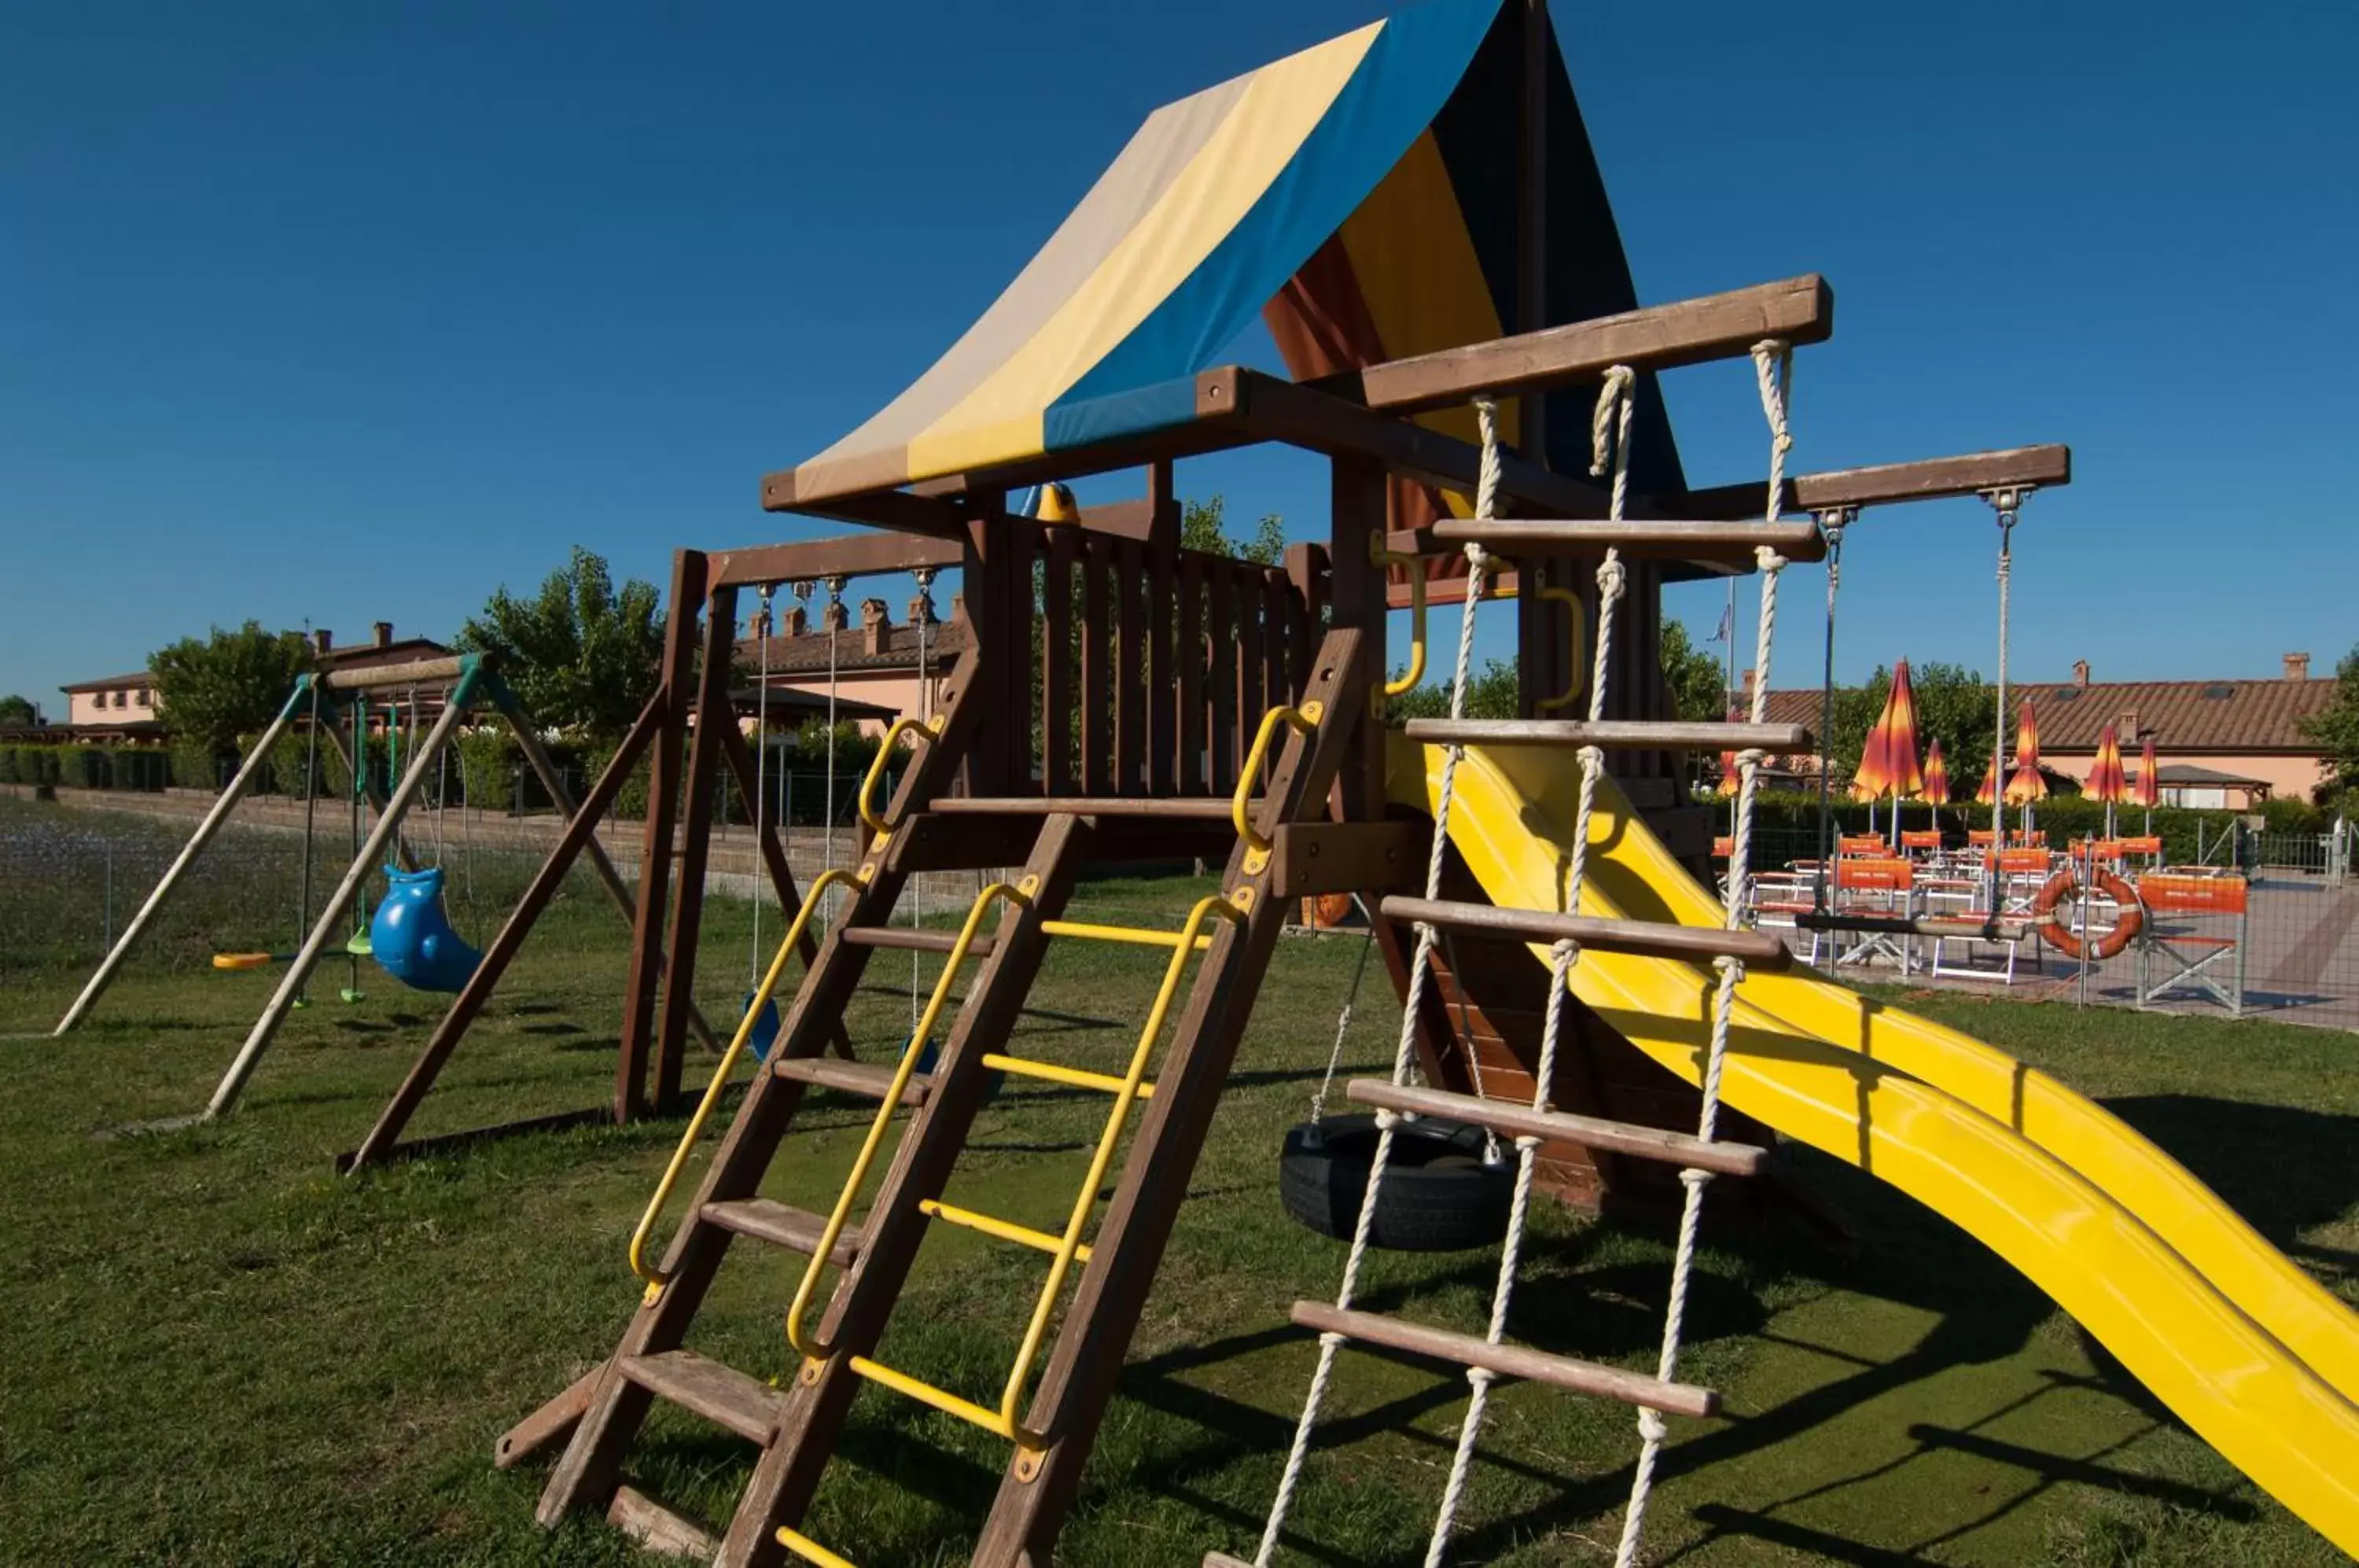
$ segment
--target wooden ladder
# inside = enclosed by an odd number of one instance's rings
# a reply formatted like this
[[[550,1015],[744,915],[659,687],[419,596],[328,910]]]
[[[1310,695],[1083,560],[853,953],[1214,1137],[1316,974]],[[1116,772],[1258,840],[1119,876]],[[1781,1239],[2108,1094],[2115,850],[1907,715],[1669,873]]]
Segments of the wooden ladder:
[[[608,1360],[506,1434],[497,1459],[504,1466],[571,1432],[538,1508],[545,1526],[593,1506],[649,1546],[735,1566],[800,1560],[837,1568],[847,1560],[799,1530],[859,1386],[875,1381],[992,1430],[1013,1446],[1002,1484],[973,1554],[976,1564],[1048,1565],[1293,895],[1324,890],[1314,866],[1339,887],[1364,887],[1372,850],[1404,862],[1399,834],[1382,824],[1313,824],[1354,744],[1364,745],[1370,671],[1360,631],[1329,631],[1294,705],[1266,714],[1234,807],[1242,833],[1214,897],[1201,901],[1183,931],[1114,936],[1169,947],[1174,957],[1125,1078],[1018,1058],[1006,1046],[1050,940],[1109,934],[1056,918],[1108,820],[1170,804],[1138,799],[1034,799],[1038,832],[1016,880],[984,891],[960,936],[891,929],[890,913],[924,844],[980,819],[922,810],[945,792],[982,719],[970,658],[954,673],[940,731],[910,768],[861,866],[848,908],[820,950],[665,1255],[659,1274]],[[929,1226],[938,1219],[1049,1253],[1050,1269],[1025,1345],[996,1410],[876,1362],[875,1350]],[[1114,1103],[1067,1232],[1059,1236],[945,1205],[940,1198],[995,1073],[1028,1074],[1108,1092]],[[810,1258],[789,1332],[808,1354],[785,1388],[687,1350],[684,1341],[733,1240],[742,1236]],[[935,997],[937,1010],[961,958],[982,964],[929,1074],[914,1071],[929,1029],[916,1030],[897,1066],[826,1060],[821,1053],[873,951],[908,946],[956,948]],[[750,1441],[760,1452],[734,1514],[719,1540],[625,1483],[626,1454],[657,1397]],[[822,1217],[758,1195],[805,1092],[818,1084],[878,1099],[870,1143],[833,1214]],[[855,1227],[850,1213],[868,1159],[884,1156],[890,1121],[908,1106],[869,1210]],[[1202,954],[1151,1084],[1143,1075],[1189,958]],[[810,1282],[829,1266],[840,1270],[823,1312],[803,1312]],[[1136,1137],[1115,1173],[1113,1154],[1133,1105],[1143,1106]],[[1117,1184],[1086,1246],[1080,1240],[1108,1174]],[[1079,1289],[1060,1317],[1056,1311],[1065,1274],[1078,1269]]]

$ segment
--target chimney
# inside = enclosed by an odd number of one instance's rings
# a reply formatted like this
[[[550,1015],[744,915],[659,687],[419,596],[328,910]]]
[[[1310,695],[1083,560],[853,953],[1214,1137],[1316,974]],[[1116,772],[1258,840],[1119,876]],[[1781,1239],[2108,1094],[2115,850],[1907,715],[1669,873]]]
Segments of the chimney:
[[[2075,685],[2083,688],[2089,686],[2091,680],[2091,667],[2086,659],[2076,660],[2072,667]]]
[[[849,609],[839,600],[832,600],[823,607],[821,629],[827,631],[839,631],[849,628]]]
[[[2139,716],[2136,710],[2125,710],[2119,716],[2117,726],[2117,736],[2122,744],[2132,744],[2141,735],[2138,722]]]
[[[938,624],[938,618],[929,593],[921,589],[910,601],[908,608],[908,620],[910,624],[930,626]]]
[[[787,635],[793,637],[804,636],[809,628],[809,617],[806,608],[798,604],[788,611],[785,625]]]
[[[380,648],[390,647],[393,641],[393,622],[381,620],[373,623],[374,638],[375,646]]]
[[[962,593],[954,593],[951,597],[951,619],[954,622],[963,621],[967,617]]]
[[[1746,668],[1742,674],[1739,693],[1740,703],[1749,709],[1752,694],[1757,677],[1757,669]]]
[[[880,655],[887,651],[890,629],[889,608],[885,599],[873,597],[863,600],[860,607],[866,650],[872,655]]]
[[[766,641],[772,636],[774,630],[771,613],[767,610],[757,607],[748,617],[746,625],[748,640]]]
[[[318,654],[326,655],[333,646],[332,632],[326,627],[314,629],[313,637],[315,650]]]
[[[2284,655],[2282,659],[2284,678],[2291,682],[2309,680],[2310,655],[2306,652],[2290,652]]]

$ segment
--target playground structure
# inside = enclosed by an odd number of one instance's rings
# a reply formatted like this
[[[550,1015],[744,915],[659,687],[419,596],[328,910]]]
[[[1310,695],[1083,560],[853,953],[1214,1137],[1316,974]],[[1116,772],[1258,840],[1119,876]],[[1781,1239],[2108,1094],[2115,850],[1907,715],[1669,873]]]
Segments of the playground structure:
[[[1754,780],[1763,756],[1810,744],[1796,726],[1677,721],[1657,668],[1660,583],[1692,570],[1763,572],[1762,689],[1778,575],[1827,555],[1864,507],[1983,494],[2009,528],[2026,495],[2070,477],[2054,446],[1788,477],[1787,356],[1832,334],[1832,292],[1815,277],[1639,310],[1542,5],[1442,0],[1162,111],[976,330],[876,419],[818,460],[763,481],[766,507],[867,524],[867,535],[677,556],[650,821],[650,850],[679,841],[676,887],[652,852],[638,892],[624,1057],[654,1058],[657,1105],[678,1097],[716,772],[743,754],[725,685],[740,594],[797,581],[957,567],[973,630],[932,717],[896,724],[914,751],[889,800],[867,779],[861,855],[800,896],[773,862],[789,925],[630,1249],[640,1301],[609,1356],[501,1439],[502,1465],[562,1443],[538,1507],[544,1524],[592,1508],[653,1547],[728,1564],[848,1561],[802,1528],[856,1390],[874,1383],[996,1434],[1010,1451],[973,1562],[1048,1564],[1290,904],[1304,897],[1358,894],[1407,1006],[1395,1075],[1345,1091],[1383,1116],[1443,1116],[1515,1140],[1519,1193],[1488,1331],[1477,1335],[1355,1310],[1349,1296],[1296,1306],[1328,1367],[1348,1343],[1375,1344],[1467,1368],[1474,1391],[1433,1538],[1440,1558],[1491,1377],[1512,1374],[1640,1408],[1642,1480],[1673,1416],[1711,1414],[1713,1392],[1677,1381],[1678,1308],[1707,1179],[1761,1172],[1771,1128],[1873,1171],[1980,1237],[2049,1293],[2206,1439],[2337,1543],[2359,1545],[2359,1338],[2350,1313],[2159,1150],[2075,1094],[1976,1042],[1793,969],[1778,940],[1743,926]],[[1663,1364],[1652,1376],[1513,1345],[1504,1335],[1524,1197],[1540,1186],[1598,1202],[1656,1169],[1685,1190]],[[918,1249],[937,1223],[1042,1253],[1044,1280],[1002,1387],[959,1392],[875,1356]],[[1060,1233],[954,1207],[941,1197],[989,1082],[1004,1073],[1104,1094],[1109,1111]],[[1272,569],[1179,549],[1174,462],[1259,441],[1288,444],[1330,464],[1330,534]],[[1393,595],[1461,604],[1460,691],[1474,618],[1512,561],[1524,718],[1382,724]],[[1144,942],[1170,959],[1121,1075],[1015,1055],[1008,1037],[1049,942]],[[1680,474],[1653,373],[1750,356],[1772,432],[1768,482],[1697,489]],[[629,1452],[658,1397],[746,1439],[758,1453],[733,1518],[708,1530],[632,1484]],[[722,1365],[686,1345],[705,1296],[737,1238],[803,1257],[779,1377]],[[1168,931],[1087,925],[1060,918],[1082,869],[1196,848],[1222,865],[1219,888]],[[852,1174],[828,1214],[794,1210],[759,1192],[811,1087],[865,1094],[876,1107]],[[892,1062],[830,1060],[842,1011],[875,951],[918,947],[947,957],[920,1022]],[[830,895],[838,899],[751,1085],[659,1251],[651,1244],[727,1077]],[[1712,817],[1679,799],[1680,752],[1733,750],[1741,771],[1729,908],[1702,888]],[[1009,510],[1016,488],[1141,468],[1146,497],[1053,523]],[[912,876],[1016,867],[982,888],[954,932],[892,923]],[[1264,301],[1294,379],[1200,365]],[[1316,1382],[1256,1561],[1268,1562],[1316,1423]],[[1222,190],[1154,183],[1224,133]],[[1383,298],[1388,257],[1427,308],[1395,314]],[[1621,1549],[1632,1560],[1645,1512],[1641,1484]],[[1347,96],[1349,132],[1320,133]]]
[[[285,965],[281,977],[203,1110],[172,1123],[212,1120],[231,1111],[290,1013],[306,1005],[306,985],[321,962],[339,950],[354,963],[344,1001],[358,1000],[361,959],[415,990],[457,993],[412,1070],[358,1151],[339,1158],[345,1170],[387,1157],[397,1149],[400,1132],[576,857],[586,854],[608,898],[626,920],[636,915],[635,895],[594,836],[595,826],[657,726],[645,713],[595,786],[578,806],[531,720],[489,654],[466,655],[299,677],[288,698],[52,1031],[61,1037],[86,1020],[151,923],[256,782],[281,739],[300,725],[307,738],[305,849],[299,913],[299,945],[290,953],[217,953],[214,966],[234,971]],[[441,905],[441,866],[422,867],[402,824],[430,782],[442,778],[459,724],[482,712],[504,721],[538,779],[568,820],[565,830],[487,953],[478,953],[451,931]],[[349,778],[353,841],[349,864],[313,917],[311,904],[311,824],[321,738],[335,746]],[[368,705],[376,693],[407,691],[414,714],[419,690],[441,691],[441,709],[386,790],[364,763]],[[436,1144],[525,1127],[549,1128],[605,1116],[592,1110],[536,1118],[515,1127],[450,1135]],[[388,887],[373,920],[361,912],[368,882],[382,866]],[[717,1050],[712,1029],[691,1003],[683,1001],[684,1025]],[[618,1089],[618,1103],[640,1109],[644,1098]],[[353,934],[337,942],[349,915]]]

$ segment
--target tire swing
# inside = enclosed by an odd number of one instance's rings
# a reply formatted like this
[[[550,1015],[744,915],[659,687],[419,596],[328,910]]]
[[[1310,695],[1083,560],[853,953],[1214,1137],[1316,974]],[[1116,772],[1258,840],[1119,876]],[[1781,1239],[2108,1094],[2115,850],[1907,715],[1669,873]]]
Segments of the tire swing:
[[[2044,884],[2031,907],[2037,932],[2042,940],[2073,961],[2111,959],[2125,950],[2142,928],[2145,911],[2134,884],[2107,867],[2093,870],[2089,881],[2091,891],[2102,891],[2115,901],[2118,912],[2114,923],[2101,935],[2087,939],[2069,927],[2058,912],[2082,892],[2079,868],[2069,863]]]
[[[1507,1230],[1515,1184],[1515,1166],[1504,1158],[1495,1134],[1481,1127],[1433,1117],[1395,1118],[1366,1245],[1388,1250],[1433,1252],[1477,1249],[1498,1244]],[[1347,1243],[1354,1237],[1384,1130],[1375,1114],[1326,1115],[1325,1109],[1376,931],[1373,912],[1360,906],[1367,929],[1338,1022],[1323,1079],[1311,1102],[1310,1118],[1286,1132],[1279,1159],[1279,1197],[1288,1216],[1314,1233]]]

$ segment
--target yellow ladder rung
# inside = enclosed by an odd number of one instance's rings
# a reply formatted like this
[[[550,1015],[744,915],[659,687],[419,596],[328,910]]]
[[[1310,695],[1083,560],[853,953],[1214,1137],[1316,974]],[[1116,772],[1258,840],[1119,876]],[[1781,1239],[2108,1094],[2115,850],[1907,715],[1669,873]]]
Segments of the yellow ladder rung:
[[[1025,1246],[1054,1256],[1061,1250],[1063,1238],[1033,1228],[929,1199],[921,1201],[919,1206],[922,1214],[1001,1239]],[[1084,1243],[1076,1247],[1075,1257],[1085,1263],[1091,1258],[1091,1248]]]
[[[775,1533],[775,1540],[802,1559],[821,1568],[857,1568],[850,1561],[790,1528],[781,1526]]]
[[[867,1357],[853,1355],[848,1363],[854,1373],[937,1410],[962,1419],[1010,1441],[1017,1440],[1013,1421],[996,1411],[886,1367]]]
[[[1052,920],[1040,922],[1044,934],[1169,949],[1178,948],[1182,939],[1182,933],[1143,928]],[[1211,936],[1195,937],[1192,944],[1196,951],[1208,951],[1212,943]]]
[[[998,1053],[985,1053],[982,1059],[986,1068],[1111,1094],[1119,1094],[1123,1089],[1126,1080],[1117,1076]],[[1153,1098],[1154,1083],[1142,1081],[1136,1091],[1136,1097],[1143,1100]]]

